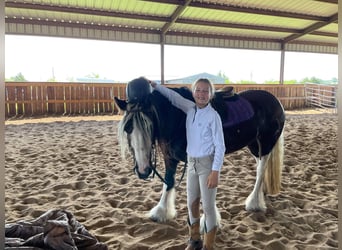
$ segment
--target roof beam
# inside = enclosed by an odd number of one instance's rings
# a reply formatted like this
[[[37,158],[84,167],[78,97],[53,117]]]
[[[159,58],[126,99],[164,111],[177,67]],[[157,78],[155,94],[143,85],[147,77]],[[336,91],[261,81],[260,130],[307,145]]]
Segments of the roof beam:
[[[93,24],[86,24],[73,22],[73,23],[69,22],[65,22],[48,20],[34,20],[18,18],[6,18],[8,19],[7,23],[25,24],[38,25],[55,26],[69,28],[81,28],[88,29],[105,30],[116,31],[133,32],[149,34],[155,34],[160,35],[160,30],[144,29],[132,28],[128,27],[124,28],[123,27],[103,25]],[[205,38],[230,39],[235,40],[260,41],[269,42],[274,42],[279,43],[282,41],[279,39],[275,39],[253,38],[247,38],[243,37],[222,35],[208,34],[202,34],[187,32],[170,31],[166,34],[174,36],[202,37]]]
[[[299,13],[295,11],[289,12],[285,10],[273,11],[267,8],[257,8],[254,4],[243,6],[228,4],[224,1],[180,0],[143,0],[148,8],[153,5],[157,10],[153,13],[142,9],[138,10],[129,5],[104,9],[98,9],[87,8],[87,4],[69,6],[68,4],[50,4],[51,0],[29,1],[5,0],[5,6],[9,13],[5,18],[5,24],[24,24],[24,31],[21,31],[22,26],[6,26],[10,31],[25,33],[27,28],[32,34],[30,25],[34,25],[35,34],[39,34],[38,26],[58,28],[63,28],[116,31],[129,32],[152,35],[159,35],[160,39],[153,36],[153,41],[162,43],[167,35],[171,40],[175,36],[182,36],[192,38],[202,37],[207,38],[248,41],[259,41],[283,44],[289,43],[294,44],[305,42],[309,45],[324,43],[328,46],[338,46],[336,41],[338,36],[335,25],[331,26],[333,32],[320,31],[321,26],[338,23],[337,14],[330,16],[318,15],[309,15],[305,12]],[[312,21],[306,26],[290,27],[286,25],[278,26],[271,21],[264,24],[257,24],[241,22],[230,22],[229,13],[240,13],[239,16],[249,16],[253,15],[258,19],[268,16],[298,19],[292,21],[307,20]],[[211,14],[208,20],[189,18],[183,18],[185,10],[194,10],[195,8],[202,14]],[[312,38],[295,40],[307,34],[329,37],[329,39]],[[312,0],[321,2],[325,6],[337,3],[337,0]],[[226,14],[224,21],[217,21],[215,17],[215,13]],[[164,4],[172,11],[168,13],[157,11],[164,8]],[[235,36],[231,35],[233,30],[246,30]],[[180,28],[174,29],[175,24],[179,24]],[[76,14],[69,17],[67,14]],[[124,10],[120,7],[128,7]],[[208,13],[207,9],[213,10]],[[182,28],[183,26],[191,28]]]
[[[188,24],[206,26],[216,27],[231,28],[242,29],[259,30],[290,33],[300,33],[300,30],[296,29],[285,28],[277,27],[266,26],[254,25],[239,24],[223,22],[217,22],[204,20],[184,19],[179,19],[178,18],[177,23],[184,24]]]
[[[318,21],[327,21],[327,18],[325,17],[313,15],[301,14],[289,12],[279,11],[274,11],[262,9],[258,9],[249,7],[244,7],[236,6],[232,5],[218,4],[204,2],[200,1],[202,2],[193,2],[188,5],[191,7],[204,8],[218,10],[237,12],[253,14],[262,15],[274,16],[300,19]],[[182,1],[176,0],[146,0],[144,1],[152,2],[170,4],[178,5]]]
[[[314,0],[320,2],[335,4],[338,4],[338,0]]]
[[[7,17],[5,23],[24,24],[49,26],[50,27],[57,26],[55,27],[72,28],[89,29],[104,30],[115,31],[132,32],[150,34],[155,34],[159,35],[160,34],[160,30],[156,29],[146,29],[142,28],[126,27],[120,27],[116,25],[109,25],[101,24],[93,23],[95,24],[85,23],[80,23],[65,21],[43,20],[34,20],[23,18],[19,18]]]
[[[200,26],[220,27],[226,28],[241,29],[254,30],[269,31],[277,32],[290,33],[294,33],[299,34],[303,32],[302,29],[285,28],[281,27],[264,26],[258,25],[252,25],[240,24],[221,22],[214,22],[205,20],[184,19],[181,18],[177,20],[177,23],[183,24],[202,25]],[[316,35],[324,36],[337,37],[338,35],[337,33],[325,32],[316,32],[315,31]]]
[[[324,46],[329,47],[333,47],[337,48],[338,46],[337,44],[326,42],[319,42],[309,41],[311,42],[303,41],[295,41],[287,43],[290,44],[298,44],[309,45]]]
[[[206,34],[200,33],[202,34],[196,33],[186,32],[174,31],[170,31],[166,34],[174,36],[186,36],[190,37],[207,38],[221,39],[228,40],[234,40],[253,41],[266,42],[281,43],[282,41],[281,39],[267,38],[248,37],[236,36],[227,35],[215,34]]]
[[[316,30],[329,24],[334,22],[338,20],[338,13],[335,14],[331,16],[330,16],[327,22],[318,22],[312,25],[311,25],[303,30],[300,34],[294,34],[289,36],[284,39],[284,43],[286,43],[296,39],[307,34],[311,33]]]
[[[92,24],[74,23],[57,21],[47,20],[36,20],[17,18],[8,17],[6,23],[27,24],[34,25],[38,25],[55,26],[69,28],[81,28],[88,29],[105,30],[114,31],[133,32],[159,35],[161,31],[154,29],[144,29],[125,27],[112,26],[104,25]],[[208,34],[202,34],[187,32],[168,31],[170,32],[166,33],[171,36],[184,36],[193,37],[214,38],[219,39],[234,40],[255,41],[266,42],[283,43],[281,39],[261,38],[250,37],[250,38],[235,36],[224,35]],[[293,41],[289,43],[313,45],[319,45],[323,46],[336,47],[336,44],[316,42],[298,41]]]
[[[9,8],[29,9],[38,10],[69,13],[75,14],[98,15],[96,16],[113,17],[126,18],[135,19],[157,21],[163,22],[168,21],[168,18],[158,16],[148,15],[143,15],[127,13],[99,10],[95,9],[91,9],[71,7],[66,7],[55,5],[38,4],[32,3],[26,3],[7,0],[4,5]]]
[[[152,15],[147,15],[124,13],[92,9],[88,9],[72,7],[65,7],[53,5],[48,5],[28,3],[19,2],[8,0],[6,3],[6,7],[16,8],[31,9],[47,11],[61,12],[81,14],[94,15],[110,17],[116,17],[123,18],[145,20],[150,21],[154,21],[167,22],[161,29],[163,35],[167,32],[173,23],[177,22],[178,23],[200,25],[205,26],[209,26],[229,28],[243,29],[258,30],[279,32],[299,34],[303,34],[303,30],[277,27],[266,26],[250,25],[229,23],[215,22],[187,19],[183,19],[179,18],[180,15],[184,10],[187,6],[191,4],[191,0],[187,0],[183,5],[178,7],[171,17],[171,18]],[[324,32],[320,32],[315,34],[317,35],[335,37],[337,36],[337,34]],[[5,21],[10,21],[7,17]]]
[[[310,33],[313,35],[323,36],[334,37],[338,37],[338,33],[325,32],[319,31],[314,31]]]
[[[193,0],[186,0],[186,2],[182,5],[178,6],[174,12],[171,16],[171,20],[164,25],[161,29],[162,34],[164,34],[168,31],[170,27],[178,18],[181,14],[191,2]]]

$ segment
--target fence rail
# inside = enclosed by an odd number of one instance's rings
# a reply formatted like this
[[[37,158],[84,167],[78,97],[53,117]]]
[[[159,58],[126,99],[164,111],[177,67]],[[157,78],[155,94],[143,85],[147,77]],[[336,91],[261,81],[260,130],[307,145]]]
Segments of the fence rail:
[[[317,84],[307,83],[305,85],[306,105],[310,107],[314,107],[318,108],[329,109],[334,110],[334,112],[337,112],[337,85],[327,85]]]
[[[114,95],[122,99],[126,99],[126,84],[118,83],[107,84],[91,83],[61,83],[41,82],[37,83],[29,82],[20,83],[16,82],[7,82],[5,85],[5,114],[6,118],[48,115],[75,115],[98,114],[118,114],[119,110],[114,101]],[[303,84],[289,85],[261,84],[229,84],[229,86],[233,86],[236,92],[252,89],[263,89],[275,95],[281,102],[286,110],[303,108],[307,106],[305,91],[305,87]],[[166,86],[171,87],[189,86],[190,85],[172,84],[166,84]],[[218,89],[228,85],[219,84],[214,86]]]

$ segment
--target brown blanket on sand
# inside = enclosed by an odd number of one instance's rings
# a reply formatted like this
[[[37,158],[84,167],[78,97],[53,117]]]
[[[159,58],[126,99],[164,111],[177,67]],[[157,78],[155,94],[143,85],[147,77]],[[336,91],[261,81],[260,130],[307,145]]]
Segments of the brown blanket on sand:
[[[107,245],[101,243],[85,229],[85,227],[76,220],[72,213],[64,210],[54,209],[48,211],[36,219],[29,221],[20,221],[16,223],[5,225],[5,249],[21,249],[19,248],[29,249],[25,247],[33,247],[30,249],[43,249],[66,250],[106,250],[108,249]]]

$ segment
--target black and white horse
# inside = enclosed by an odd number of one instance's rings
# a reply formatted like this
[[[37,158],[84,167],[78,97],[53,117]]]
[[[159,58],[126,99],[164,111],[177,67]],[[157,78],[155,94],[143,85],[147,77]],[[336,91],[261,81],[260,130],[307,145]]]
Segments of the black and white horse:
[[[186,132],[185,125],[186,115],[182,111],[175,107],[163,96],[157,91],[152,91],[146,78],[140,77],[129,82],[127,86],[127,100],[121,100],[115,97],[115,101],[120,109],[125,111],[124,115],[118,126],[118,137],[123,155],[131,153],[135,162],[135,170],[139,178],[144,179],[148,178],[151,173],[156,171],[154,159],[155,147],[159,147],[164,157],[165,173],[161,178],[164,182],[163,191],[159,202],[149,213],[150,218],[159,222],[164,222],[172,219],[176,216],[175,201],[175,174],[179,162],[186,162]],[[256,179],[254,187],[245,203],[246,211],[266,211],[264,193],[275,194],[280,193],[282,163],[283,159],[283,130],[285,119],[284,109],[276,97],[268,92],[260,90],[248,90],[239,93],[230,95],[224,92],[216,93],[212,103],[221,116],[226,148],[226,154],[248,147],[251,153],[255,157],[257,164]],[[186,98],[193,100],[192,93],[188,88],[172,88]]]

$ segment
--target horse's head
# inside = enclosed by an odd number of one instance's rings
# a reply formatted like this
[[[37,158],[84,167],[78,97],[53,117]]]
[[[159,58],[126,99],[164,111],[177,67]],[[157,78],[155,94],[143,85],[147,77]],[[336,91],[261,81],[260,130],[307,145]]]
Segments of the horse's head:
[[[148,82],[145,78],[141,77],[133,80],[129,82],[126,89],[127,95],[127,101],[119,99],[115,97],[115,101],[121,110],[125,111],[124,117],[120,122],[118,128],[118,134],[122,155],[125,156],[127,152],[131,152],[135,161],[134,169],[140,179],[145,179],[152,173],[152,162],[153,148],[155,143],[156,127],[156,113],[154,107],[151,102],[151,88]]]

